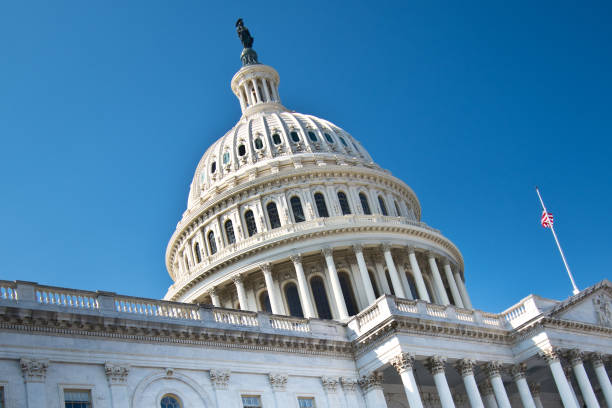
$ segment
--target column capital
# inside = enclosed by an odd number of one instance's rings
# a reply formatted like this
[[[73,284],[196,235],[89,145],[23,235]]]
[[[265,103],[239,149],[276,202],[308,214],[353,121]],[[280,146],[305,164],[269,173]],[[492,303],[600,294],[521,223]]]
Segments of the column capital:
[[[226,389],[228,385],[230,378],[230,370],[223,370],[211,369],[209,374],[210,376],[210,380],[214,388],[219,389]]]
[[[604,363],[604,357],[602,353],[598,352],[593,352],[589,354],[589,358],[594,367],[598,367],[603,365]]]
[[[529,382],[529,388],[531,393],[534,398],[539,397],[541,388],[540,383],[531,382],[530,384]]]
[[[484,396],[486,396],[494,394],[494,391],[491,383],[489,379],[485,379],[478,384],[479,390],[480,388],[480,393]]]
[[[575,348],[570,350],[566,353],[566,357],[569,361],[572,367],[576,366],[577,365],[582,364],[584,355],[579,349]]]
[[[216,287],[213,287],[209,289],[206,292],[208,295],[212,297],[212,296],[216,296],[218,294],[217,291]]]
[[[406,248],[409,254],[415,254],[416,248],[413,246],[407,246]]]
[[[425,252],[425,253],[428,258],[428,259],[432,259],[436,260],[436,253],[433,252],[429,250]]]
[[[398,355],[394,357],[389,361],[392,366],[396,369],[399,374],[402,374],[403,372],[412,370],[414,363],[415,359],[414,354],[410,353],[403,352]]]
[[[333,251],[331,247],[325,247],[322,249],[322,253],[326,258],[330,256],[333,256]]]
[[[539,351],[538,356],[546,361],[549,365],[555,362],[560,362],[561,353],[560,352],[557,348],[552,347],[550,348],[545,350]]]
[[[237,285],[239,285],[243,283],[243,278],[242,274],[239,274],[232,277],[233,282]]]
[[[360,386],[365,393],[372,389],[381,389],[383,380],[383,374],[379,372],[373,372],[369,374],[362,376],[358,381]]]
[[[271,273],[272,269],[272,267],[271,263],[267,262],[266,263],[260,264],[259,267],[261,271],[265,274],[267,273]]]
[[[341,377],[340,380],[342,387],[345,391],[349,391],[351,392],[356,390],[356,386],[358,385],[358,379],[354,378]]]
[[[295,264],[301,263],[302,261],[302,255],[300,254],[294,254],[290,256],[290,260]]]
[[[352,247],[354,252],[359,252],[363,253],[363,246],[360,244],[354,244]]]
[[[465,377],[470,375],[474,375],[473,369],[476,364],[474,360],[466,358],[467,359],[462,359],[457,361],[455,365],[455,367],[462,377]]]
[[[391,250],[391,244],[389,242],[385,242],[381,245],[383,252],[390,252]]]
[[[491,378],[495,376],[500,376],[500,373],[502,369],[502,363],[499,361],[492,361],[487,363],[486,363],[483,368],[484,370],[487,374],[489,378]]]
[[[25,382],[45,382],[47,369],[50,362],[46,359],[40,359],[20,358],[20,365]]]
[[[336,392],[336,389],[339,382],[340,381],[338,377],[332,377],[322,376],[321,379],[322,385],[326,392],[330,393],[331,392]]]
[[[448,258],[444,257],[443,259],[442,257],[442,262],[444,267],[448,266],[451,267],[451,264]]]
[[[126,364],[106,362],[104,366],[105,373],[108,381],[109,385],[126,385],[129,372],[130,366]]]
[[[438,355],[436,355],[429,357],[426,361],[426,365],[427,367],[430,371],[432,375],[435,375],[440,373],[444,373],[445,369],[446,358]]]
[[[514,381],[517,381],[521,379],[525,379],[526,365],[525,363],[520,363],[513,365],[510,370],[512,377]]]
[[[288,380],[288,374],[270,373],[269,374],[268,376],[271,387],[276,391],[285,391],[286,387],[286,384]]]

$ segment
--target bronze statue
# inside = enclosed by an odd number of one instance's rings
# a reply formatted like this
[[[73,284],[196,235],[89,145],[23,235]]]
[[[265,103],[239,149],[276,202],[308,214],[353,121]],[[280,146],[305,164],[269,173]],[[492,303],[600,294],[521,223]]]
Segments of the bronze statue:
[[[245,27],[242,18],[239,18],[236,23],[237,33],[242,43],[244,48],[252,48],[252,46],[254,39],[250,34],[250,33],[247,27]]]

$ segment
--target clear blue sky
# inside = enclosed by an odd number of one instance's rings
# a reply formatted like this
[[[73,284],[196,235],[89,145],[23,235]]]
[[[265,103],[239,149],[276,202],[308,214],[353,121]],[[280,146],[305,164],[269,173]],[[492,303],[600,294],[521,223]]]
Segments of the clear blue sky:
[[[0,277],[91,290],[108,290],[138,296],[161,298],[171,282],[164,265],[165,246],[186,206],[188,190],[197,162],[208,146],[235,124],[241,111],[228,83],[239,67],[241,46],[233,28],[236,18],[243,17],[253,36],[261,61],[275,67],[281,75],[280,95],[286,107],[333,121],[361,141],[377,162],[410,185],[421,200],[424,220],[455,242],[464,255],[468,288],[476,307],[491,311],[501,311],[531,293],[561,299],[572,291],[550,232],[539,225],[541,210],[533,186],[540,185],[549,209],[555,214],[557,230],[580,288],[612,276],[611,195],[612,2],[345,2],[291,2],[119,1],[59,1],[0,3]]]

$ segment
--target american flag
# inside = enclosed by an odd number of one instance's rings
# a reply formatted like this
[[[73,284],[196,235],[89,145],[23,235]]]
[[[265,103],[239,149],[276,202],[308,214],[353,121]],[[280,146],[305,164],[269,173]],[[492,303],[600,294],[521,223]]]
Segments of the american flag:
[[[552,227],[553,223],[553,214],[544,210],[543,210],[541,218],[541,223],[544,228],[547,228]]]

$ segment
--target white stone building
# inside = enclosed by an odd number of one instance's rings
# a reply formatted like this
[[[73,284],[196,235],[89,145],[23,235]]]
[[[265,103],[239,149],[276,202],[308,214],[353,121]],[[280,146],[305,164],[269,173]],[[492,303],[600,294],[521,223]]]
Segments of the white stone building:
[[[258,63],[253,50],[243,51],[243,66],[230,82],[243,110],[239,122],[207,150],[197,167],[188,198],[188,207],[167,246],[166,266],[174,282],[163,300],[143,299],[106,292],[90,292],[17,281],[0,281],[0,407],[225,408],[251,407],[304,408],[538,407],[612,407],[612,389],[608,373],[612,351],[612,284],[607,279],[561,302],[530,295],[499,315],[473,309],[466,286],[462,255],[452,242],[420,220],[420,203],[410,187],[377,165],[356,139],[329,121],[287,110],[280,102],[278,73],[271,67]]]

